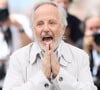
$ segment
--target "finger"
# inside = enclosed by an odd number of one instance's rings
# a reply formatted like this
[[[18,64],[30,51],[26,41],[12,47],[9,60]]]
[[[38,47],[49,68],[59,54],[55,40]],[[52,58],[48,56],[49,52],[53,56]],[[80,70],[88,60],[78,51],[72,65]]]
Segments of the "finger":
[[[47,45],[45,55],[43,59],[42,69],[47,78],[49,79],[51,75],[51,67],[50,58],[49,47]]]
[[[49,45],[51,51],[52,49],[53,51],[53,44],[52,43]]]
[[[49,49],[49,44],[46,44],[46,51],[50,50]]]
[[[46,47],[44,55],[44,59],[46,63],[50,64],[51,51],[49,50],[50,46],[50,44],[46,44]],[[49,64],[49,66],[50,66],[50,65]]]
[[[45,56],[50,58],[51,55],[49,54],[51,54],[50,45],[51,44],[47,44],[46,47],[44,55]]]

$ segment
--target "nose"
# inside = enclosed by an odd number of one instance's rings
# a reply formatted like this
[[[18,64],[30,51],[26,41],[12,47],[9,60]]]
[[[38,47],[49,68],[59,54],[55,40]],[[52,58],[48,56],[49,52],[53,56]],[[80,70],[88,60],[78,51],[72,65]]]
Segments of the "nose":
[[[45,23],[43,27],[43,31],[45,32],[49,32],[49,27],[47,23]]]

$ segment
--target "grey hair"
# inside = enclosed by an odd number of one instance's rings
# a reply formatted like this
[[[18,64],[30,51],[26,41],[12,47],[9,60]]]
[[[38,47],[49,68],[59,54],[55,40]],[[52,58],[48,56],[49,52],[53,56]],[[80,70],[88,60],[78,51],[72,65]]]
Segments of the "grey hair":
[[[74,0],[69,0],[70,3],[74,2],[72,1]],[[55,0],[50,0],[53,1]]]
[[[31,26],[33,29],[34,19],[34,14],[37,8],[44,4],[50,4],[56,7],[57,7],[60,17],[61,15],[61,20],[63,25],[66,26],[68,25],[66,20],[67,16],[66,12],[63,7],[62,7],[56,3],[53,2],[49,0],[36,0],[36,1],[33,6],[32,12],[31,16],[32,14],[31,19]]]

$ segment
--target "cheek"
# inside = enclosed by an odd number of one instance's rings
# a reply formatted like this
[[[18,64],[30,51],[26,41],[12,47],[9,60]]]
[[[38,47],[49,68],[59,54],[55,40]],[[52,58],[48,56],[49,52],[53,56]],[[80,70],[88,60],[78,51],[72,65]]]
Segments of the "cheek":
[[[55,32],[55,37],[59,38],[60,37],[64,34],[60,31],[56,31],[58,32]]]
[[[59,27],[55,33],[60,36],[61,35],[65,34],[64,33],[64,28],[60,27]]]
[[[36,37],[39,37],[41,32],[41,31],[36,28],[34,28],[34,31],[33,31]]]

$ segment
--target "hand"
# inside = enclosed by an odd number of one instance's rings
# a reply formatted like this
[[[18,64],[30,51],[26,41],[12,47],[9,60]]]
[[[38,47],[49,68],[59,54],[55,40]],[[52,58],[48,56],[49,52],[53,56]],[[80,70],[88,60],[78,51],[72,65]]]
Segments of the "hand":
[[[51,64],[50,60],[51,54],[50,56],[51,52],[49,49],[49,45],[46,45],[46,49],[44,55],[42,66],[42,69],[45,75],[48,79],[50,79],[51,73]]]
[[[60,69],[60,65],[58,61],[57,57],[53,50],[51,52],[51,66],[52,74],[54,78],[58,75]]]

